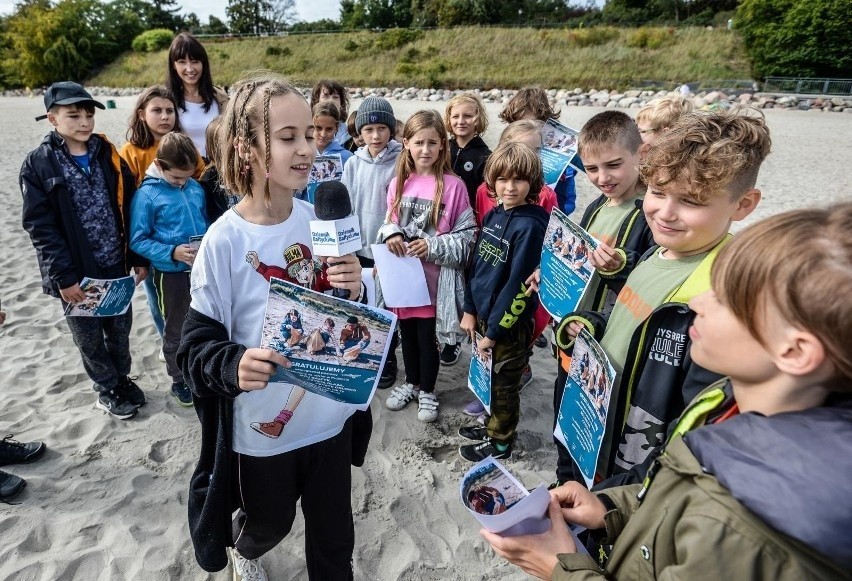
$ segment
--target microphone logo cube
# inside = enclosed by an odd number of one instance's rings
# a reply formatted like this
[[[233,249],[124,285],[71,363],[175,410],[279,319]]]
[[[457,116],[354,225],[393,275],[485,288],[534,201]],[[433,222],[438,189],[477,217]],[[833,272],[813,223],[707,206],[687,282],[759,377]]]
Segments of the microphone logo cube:
[[[359,221],[357,216],[349,216],[341,219],[325,221],[315,220],[310,222],[313,252],[317,256],[329,256],[338,257],[353,253],[362,249],[362,245]]]

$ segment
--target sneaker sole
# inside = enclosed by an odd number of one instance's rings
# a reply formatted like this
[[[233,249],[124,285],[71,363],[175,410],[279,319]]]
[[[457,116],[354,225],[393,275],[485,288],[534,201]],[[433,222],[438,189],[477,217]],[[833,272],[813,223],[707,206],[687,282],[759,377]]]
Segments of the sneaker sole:
[[[182,407],[183,407],[187,408],[195,406],[193,402],[184,402],[177,397],[173,393],[172,396],[177,403]]]
[[[21,483],[19,487],[8,494],[4,496],[0,497],[0,501],[7,503],[15,498],[23,491],[27,484],[25,479],[21,479]]]
[[[460,358],[457,357],[456,359],[450,362],[448,362],[443,360],[439,361],[441,362],[441,365],[448,366],[452,366],[458,363],[458,362]]]
[[[123,420],[129,419],[135,417],[137,414],[137,410],[135,410],[131,413],[127,414],[119,414],[111,410],[106,406],[99,401],[97,401],[95,405],[98,408],[104,411],[113,417]]]

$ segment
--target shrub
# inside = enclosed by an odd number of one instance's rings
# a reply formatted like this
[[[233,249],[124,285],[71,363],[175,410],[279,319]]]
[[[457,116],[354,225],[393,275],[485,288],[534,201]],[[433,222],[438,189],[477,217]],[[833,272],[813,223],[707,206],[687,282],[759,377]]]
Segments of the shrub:
[[[265,50],[266,56],[289,56],[292,54],[292,50],[288,47],[267,46]]]
[[[613,27],[593,27],[595,28],[579,29],[570,31],[568,35],[570,42],[578,47],[585,47],[603,45],[615,39],[619,36],[619,31]]]
[[[399,28],[393,28],[380,33],[374,41],[374,46],[380,50],[389,50],[401,47],[416,40],[422,35],[422,31],[418,30]]]
[[[745,47],[752,61],[753,72],[757,77],[772,76],[808,76],[849,78],[852,74],[852,53],[848,50],[852,42],[852,29],[849,25],[848,3],[835,0],[743,0],[739,6],[734,21],[734,26],[742,35]]]
[[[175,34],[171,31],[166,29],[153,29],[143,32],[135,37],[131,46],[133,51],[138,52],[152,52],[168,48]]]
[[[674,28],[653,28],[643,27],[631,33],[627,41],[627,45],[633,47],[638,48],[657,49],[674,43]]]

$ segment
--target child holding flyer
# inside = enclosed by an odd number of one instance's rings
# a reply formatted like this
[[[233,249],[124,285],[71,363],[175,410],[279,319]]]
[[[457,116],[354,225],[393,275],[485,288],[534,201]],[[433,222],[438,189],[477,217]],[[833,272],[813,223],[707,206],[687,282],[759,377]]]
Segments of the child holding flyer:
[[[43,95],[47,114],[37,119],[46,118],[55,129],[26,157],[20,171],[19,184],[23,197],[22,221],[36,249],[44,293],[61,299],[63,309],[70,303],[80,303],[87,299],[80,285],[84,278],[113,279],[125,277],[132,267],[135,272],[137,285],[147,276],[148,261],[129,250],[127,226],[131,198],[135,189],[134,176],[113,145],[102,135],[93,133],[95,108],[105,109],[81,85],[68,81],[53,83]],[[128,376],[131,370],[129,338],[132,321],[132,307],[125,314],[111,317],[65,317],[75,343],[79,350],[84,368],[98,394],[96,406],[119,419],[131,419],[146,401],[144,393]]]
[[[341,120],[340,111],[334,101],[328,100],[319,101],[313,108],[314,138],[318,156],[312,167],[309,183],[305,190],[297,194],[297,198],[313,203],[315,198],[315,193],[319,183],[326,181],[337,180],[341,177],[347,160],[351,158],[352,154],[335,140],[335,135]]]
[[[550,104],[547,94],[544,90],[538,87],[525,87],[516,93],[506,105],[499,115],[501,120],[509,124],[521,120],[537,120],[545,124],[550,119],[559,120],[560,110],[554,110]],[[576,203],[576,189],[575,182],[576,170],[568,166],[560,177],[555,189],[559,209],[569,216],[574,211]]]
[[[301,398],[300,411],[280,437],[270,438],[251,428],[251,424],[280,408],[293,386],[268,382],[278,366],[290,366],[286,358],[273,350],[258,348],[270,282],[251,262],[273,265],[289,262],[312,265],[310,220],[316,219],[311,205],[293,198],[293,193],[305,187],[315,155],[311,110],[299,90],[274,75],[245,79],[235,86],[220,128],[219,168],[225,188],[243,197],[211,227],[200,247],[192,273],[192,297],[178,358],[190,385],[201,425],[201,455],[189,487],[189,521],[197,562],[207,571],[219,571],[227,565],[226,547],[234,547],[230,554],[236,578],[267,578],[258,559],[285,538],[291,530],[299,499],[306,522],[305,550],[309,580],[351,580],[354,531],[351,505],[352,415],[355,408],[309,392]],[[347,289],[354,301],[362,297],[361,268],[355,256],[336,257],[334,266],[323,268],[324,277],[333,287]],[[270,265],[283,278],[298,283],[286,268]],[[311,276],[303,286],[316,286],[319,278]]]
[[[460,326],[475,342],[477,333],[483,337],[476,344],[480,351],[491,351],[493,370],[491,380],[491,414],[486,426],[462,427],[459,435],[477,442],[460,447],[459,454],[467,460],[477,462],[489,456],[499,459],[510,458],[520,413],[521,376],[528,362],[533,330],[533,313],[538,300],[528,294],[524,282],[538,264],[548,220],[547,212],[535,204],[543,183],[542,163],[536,153],[526,145],[510,141],[499,146],[488,160],[485,171],[486,183],[502,203],[485,215],[465,291],[464,314]]]
[[[768,580],[847,579],[852,568],[852,513],[846,492],[852,463],[852,301],[838,300],[837,289],[852,287],[852,203],[824,209],[797,210],[773,216],[742,231],[721,251],[712,268],[712,289],[692,298],[689,305],[696,314],[689,331],[694,362],[727,377],[700,393],[681,416],[646,481],[592,493],[574,481],[551,491],[550,529],[541,535],[502,537],[485,531],[481,533],[500,555],[537,577],[556,580],[581,579],[764,579]],[[564,521],[588,527],[596,538],[614,547],[602,564],[578,552]]]
[[[381,228],[379,235],[393,254],[421,258],[431,301],[431,305],[391,309],[399,316],[406,381],[395,388],[386,400],[386,408],[395,411],[402,410],[411,400],[418,400],[418,420],[432,423],[438,416],[438,401],[434,392],[439,366],[439,358],[436,335],[458,332],[458,315],[443,318],[440,328],[436,325],[437,305],[451,303],[455,313],[455,300],[464,283],[461,273],[466,265],[475,231],[475,223],[464,182],[452,174],[445,127],[439,113],[424,109],[414,114],[405,125],[403,135],[404,153],[398,158],[396,175],[387,188],[388,223]],[[449,284],[438,284],[442,276]]]
[[[690,298],[707,289],[709,268],[728,239],[731,222],[744,219],[754,210],[762,194],[754,187],[759,169],[770,148],[769,131],[762,117],[736,112],[698,113],[683,116],[650,152],[641,173],[649,188],[642,207],[658,247],[649,250],[627,279],[609,316],[590,310],[569,313],[558,326],[555,337],[561,350],[569,349],[577,332],[585,326],[599,341],[617,373],[607,418],[607,426],[598,463],[598,478],[614,477],[605,485],[641,481],[668,428],[695,395],[719,377],[694,362],[689,355],[688,328],[694,316],[686,306]],[[559,447],[558,480],[580,480],[579,472],[565,449]]]
[[[159,143],[157,154],[132,202],[130,216],[130,246],[133,251],[151,261],[157,301],[164,318],[163,350],[167,371],[172,381],[171,392],[181,406],[192,406],[192,397],[175,358],[190,299],[190,272],[196,253],[196,246],[191,243],[191,237],[204,235],[208,226],[204,189],[192,177],[200,157],[191,139],[180,133],[172,132],[163,136]]]

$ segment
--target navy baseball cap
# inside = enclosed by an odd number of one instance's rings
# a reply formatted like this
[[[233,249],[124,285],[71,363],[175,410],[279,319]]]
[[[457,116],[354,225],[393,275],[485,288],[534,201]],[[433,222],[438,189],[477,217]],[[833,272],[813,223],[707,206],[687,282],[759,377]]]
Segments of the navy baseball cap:
[[[89,103],[103,110],[106,107],[101,103],[93,98],[80,84],[69,81],[55,82],[44,92],[44,101],[46,112],[56,105],[69,105],[83,103]],[[47,118],[47,114],[36,117],[37,121]]]

